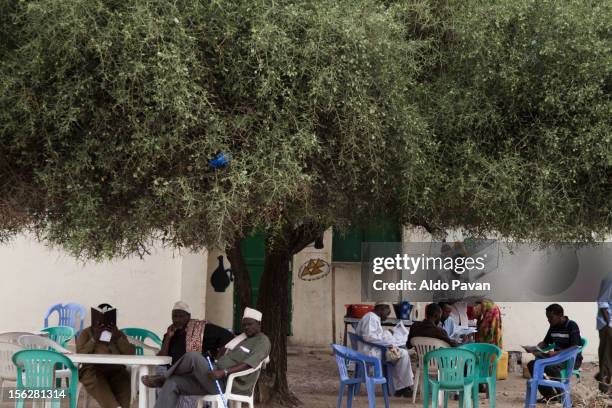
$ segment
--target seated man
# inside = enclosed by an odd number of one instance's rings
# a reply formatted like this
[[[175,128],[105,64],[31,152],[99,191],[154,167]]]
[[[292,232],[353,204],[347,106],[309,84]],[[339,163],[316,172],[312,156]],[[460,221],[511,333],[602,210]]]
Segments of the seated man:
[[[360,336],[364,341],[375,344],[391,347],[395,346],[396,340],[390,330],[383,330],[381,322],[387,319],[391,312],[389,305],[385,304],[377,304],[372,312],[367,313],[360,321],[356,328],[356,334]],[[396,390],[396,396],[403,396],[408,397],[412,395],[413,376],[410,359],[407,349],[397,348],[401,357],[394,363],[393,376],[393,380]],[[379,349],[360,343],[358,352],[381,359],[382,357]]]
[[[546,309],[546,316],[550,325],[549,329],[543,341],[537,347],[544,348],[551,344],[554,344],[554,350],[548,353],[551,357],[561,351],[574,346],[582,346],[582,342],[579,328],[577,324],[564,315],[564,309],[558,304],[551,304]],[[539,386],[538,389],[544,398],[539,400],[540,404],[548,401],[556,398],[560,391],[552,387]],[[562,364],[545,367],[545,373],[552,379],[561,379]],[[576,356],[575,368],[579,368],[582,361],[582,354],[580,353]],[[528,366],[530,374],[533,375],[533,368],[536,361],[529,361]]]
[[[87,391],[98,403],[103,408],[130,407],[131,394],[130,375],[124,365],[88,364],[83,364],[78,371],[79,379]],[[129,355],[135,353],[135,347],[130,344],[125,334],[118,330],[116,324],[106,325],[99,321],[92,322],[92,326],[84,329],[78,337],[76,347],[77,353],[88,354],[120,354]],[[97,308],[104,311],[113,308],[107,304],[102,304]],[[107,337],[110,332],[111,338]]]
[[[162,346],[158,356],[172,356],[172,364],[175,364],[186,352],[197,351],[203,354],[209,353],[214,356],[218,356],[218,354],[230,340],[234,337],[232,333],[224,328],[202,320],[191,319],[189,306],[184,302],[180,301],[175,303],[172,310],[172,323],[168,328],[164,336]]]
[[[164,336],[162,346],[158,354],[159,356],[172,356],[172,364],[174,364],[187,352],[200,352],[204,355],[210,354],[215,357],[234,336],[231,332],[226,329],[203,320],[191,319],[190,309],[187,303],[178,300],[173,307],[171,316],[172,322]],[[196,408],[198,397],[184,396],[180,396],[178,407],[183,408]],[[169,366],[161,366],[157,368],[157,374],[162,374],[168,370]]]
[[[219,394],[214,380],[223,380],[230,374],[246,370],[257,366],[269,355],[271,346],[269,339],[261,330],[260,324],[262,316],[260,312],[250,308],[245,308],[242,323],[243,334],[227,344],[223,354],[216,363],[217,368],[211,371],[205,357],[199,352],[188,352],[182,357],[163,375],[143,376],[142,380],[144,384],[150,387],[161,387],[155,407],[160,408],[176,407],[180,395],[202,395]],[[249,375],[237,378],[234,382],[232,393],[249,394],[255,384],[257,373],[253,373]],[[220,385],[224,390],[224,383]]]
[[[438,326],[444,329],[449,337],[452,337],[455,330],[455,322],[451,315],[453,311],[449,303],[445,302],[440,302],[437,304],[441,307],[442,313],[441,318]]]
[[[437,303],[431,303],[426,306],[425,313],[426,314],[425,319],[421,322],[415,322],[411,325],[407,345],[407,347],[412,347],[411,340],[416,337],[425,337],[434,338],[445,342],[452,346],[458,345],[452,340],[444,329],[438,326],[442,315],[442,309]]]

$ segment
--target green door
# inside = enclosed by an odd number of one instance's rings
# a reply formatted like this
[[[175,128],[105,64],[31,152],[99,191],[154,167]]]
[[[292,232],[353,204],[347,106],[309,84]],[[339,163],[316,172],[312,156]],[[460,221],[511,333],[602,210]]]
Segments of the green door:
[[[244,258],[245,264],[249,273],[251,282],[251,305],[257,305],[257,303],[262,275],[264,270],[265,246],[265,235],[259,233],[252,236],[249,236],[241,240],[240,245],[241,251]],[[234,316],[233,329],[235,333],[241,332],[241,315],[240,311],[242,310],[236,290],[234,288]],[[292,266],[290,266],[289,275],[289,335],[291,335],[292,319]]]

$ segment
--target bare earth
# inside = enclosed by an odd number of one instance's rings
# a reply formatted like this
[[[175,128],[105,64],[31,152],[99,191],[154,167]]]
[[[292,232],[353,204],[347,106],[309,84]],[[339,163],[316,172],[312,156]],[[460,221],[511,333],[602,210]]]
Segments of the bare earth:
[[[325,349],[289,348],[288,371],[290,388],[299,398],[305,408],[336,408],[339,378],[334,357],[331,352]],[[575,384],[572,390],[573,406],[579,408],[601,408],[612,407],[612,400],[605,398],[596,392],[596,384],[593,377],[598,368],[594,364],[588,363],[583,366],[583,373],[580,383]],[[498,381],[496,404],[497,408],[523,407],[526,381],[522,376],[522,372],[511,372],[506,380]],[[391,397],[390,408],[399,408],[422,407],[422,400],[419,394],[416,404],[412,404],[411,399]],[[369,407],[364,389],[353,402],[353,408],[364,408]],[[382,395],[379,391],[376,403],[376,407],[385,407]],[[480,398],[480,407],[489,407],[488,399]],[[99,407],[97,403],[90,398],[89,408],[95,408]],[[5,402],[0,402],[0,408],[11,407],[15,405]],[[83,395],[79,400],[79,407],[85,407]],[[459,402],[451,401],[448,407],[457,407]],[[258,408],[273,408],[268,405],[256,404]],[[346,395],[342,405],[346,407]],[[561,407],[560,403],[552,406]],[[537,407],[546,408],[545,404]],[[132,404],[134,408],[138,404]]]
[[[333,355],[326,350],[316,349],[302,349],[292,348],[290,352],[288,363],[290,386],[307,408],[335,408],[337,403],[338,383],[338,373]],[[509,373],[508,380],[498,381],[496,404],[497,408],[524,407],[524,402],[526,380],[522,376],[522,372]],[[596,383],[593,377],[597,370],[594,364],[586,363],[583,367],[582,381],[571,390],[574,398],[574,407],[584,407],[595,408],[606,407],[605,403],[600,405],[592,401],[586,404],[584,400],[594,398],[596,394]],[[419,395],[415,404],[409,398],[391,398],[390,406],[394,408],[423,407],[422,399]],[[363,390],[353,403],[353,408],[368,408],[367,396]],[[380,392],[376,403],[376,407],[384,407],[384,402]],[[486,398],[480,398],[480,406],[487,407],[489,402]],[[458,407],[458,402],[450,401],[449,407]],[[342,406],[346,406],[346,396]],[[538,405],[538,407],[545,407],[545,405]],[[612,402],[607,406],[612,407]]]

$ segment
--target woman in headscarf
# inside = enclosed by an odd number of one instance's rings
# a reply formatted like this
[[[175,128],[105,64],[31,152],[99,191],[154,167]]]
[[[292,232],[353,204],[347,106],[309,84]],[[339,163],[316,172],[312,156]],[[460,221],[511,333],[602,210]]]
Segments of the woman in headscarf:
[[[491,300],[486,299],[476,303],[474,307],[474,315],[477,319],[477,325],[476,342],[487,343],[496,345],[501,349],[503,348],[502,333],[502,327],[501,312],[498,306]]]

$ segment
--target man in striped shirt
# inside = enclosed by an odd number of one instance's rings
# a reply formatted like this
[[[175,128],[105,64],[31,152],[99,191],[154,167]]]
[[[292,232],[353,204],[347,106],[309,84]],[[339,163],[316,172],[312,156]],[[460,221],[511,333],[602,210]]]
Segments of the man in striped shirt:
[[[565,316],[563,308],[558,304],[551,304],[546,309],[546,316],[550,325],[549,329],[543,341],[537,345],[541,348],[545,348],[554,343],[554,350],[548,353],[550,357],[560,352],[573,346],[582,346],[582,342],[579,328],[577,323]],[[544,398],[538,401],[543,403],[557,398],[561,391],[551,387],[540,386],[538,389]],[[563,365],[553,365],[545,368],[545,373],[552,379],[560,379]],[[576,356],[575,368],[579,368],[582,362],[582,354],[580,353]],[[531,375],[533,373],[533,368],[536,361],[532,361],[527,365]]]

